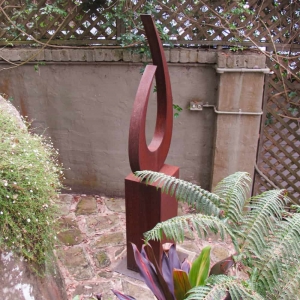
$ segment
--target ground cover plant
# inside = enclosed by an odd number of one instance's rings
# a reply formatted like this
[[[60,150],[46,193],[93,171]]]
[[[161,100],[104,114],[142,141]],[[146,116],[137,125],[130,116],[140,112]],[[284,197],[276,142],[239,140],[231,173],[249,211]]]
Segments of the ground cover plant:
[[[11,250],[30,262],[32,266],[42,266],[45,262],[50,253],[55,241],[55,233],[53,228],[53,224],[55,217],[55,207],[53,199],[57,196],[57,191],[61,186],[60,180],[62,176],[62,170],[60,165],[57,160],[57,153],[50,142],[40,136],[31,133],[25,128],[21,128],[14,116],[11,115],[5,111],[0,111],[0,225],[0,249],[3,251]]]
[[[176,217],[158,224],[151,230],[145,233],[145,240],[160,240],[163,235],[178,242],[182,242],[187,232],[191,233],[196,232],[201,239],[209,234],[219,233],[221,238],[230,237],[235,249],[235,254],[226,259],[226,268],[222,268],[224,262],[212,267],[204,283],[188,288],[184,297],[178,298],[176,294],[176,289],[170,290],[173,295],[173,299],[215,299],[300,299],[300,214],[296,212],[289,212],[287,205],[290,201],[285,190],[271,190],[251,198],[247,197],[251,183],[251,179],[248,173],[238,172],[222,180],[213,193],[204,190],[194,184],[159,173],[148,171],[140,171],[135,174],[147,183],[158,181],[163,191],[175,196],[178,201],[186,202],[191,206],[196,209],[197,213]],[[228,276],[221,273],[233,267],[233,276]],[[247,274],[247,279],[241,278],[237,275],[241,269]],[[164,295],[155,294],[158,299],[170,299]],[[176,267],[173,276],[173,283],[176,284]],[[152,284],[159,290],[159,284],[152,280]],[[133,299],[125,296],[120,294],[119,299]],[[151,282],[148,271],[145,282]],[[153,278],[157,277],[158,272],[154,270],[155,274]],[[140,257],[148,258],[143,253]],[[144,260],[142,266],[148,265]]]

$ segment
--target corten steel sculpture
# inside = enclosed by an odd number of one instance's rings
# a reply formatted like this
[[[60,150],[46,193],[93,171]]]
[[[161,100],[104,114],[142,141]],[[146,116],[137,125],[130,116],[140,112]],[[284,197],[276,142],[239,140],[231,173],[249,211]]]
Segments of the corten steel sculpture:
[[[143,170],[149,170],[161,172],[175,177],[179,177],[179,168],[177,167],[164,164],[171,143],[173,120],[173,112],[172,95],[169,74],[163,48],[157,31],[150,15],[142,15],[141,17],[149,44],[153,62],[153,65],[147,65],[139,85],[135,100],[130,123],[129,140],[129,159],[132,172]],[[127,248],[127,268],[133,270],[138,271],[134,258],[131,243],[135,243],[139,250],[143,243],[143,233],[153,228],[157,223],[176,216],[178,205],[176,200],[168,195],[162,194],[155,183],[148,186],[141,182],[131,173],[125,178],[126,220]],[[145,133],[147,108],[149,97],[154,76],[156,80],[157,94],[157,116],[155,130],[151,143],[147,146]],[[160,242],[151,242],[157,261],[160,262],[160,258],[162,254],[162,248]]]

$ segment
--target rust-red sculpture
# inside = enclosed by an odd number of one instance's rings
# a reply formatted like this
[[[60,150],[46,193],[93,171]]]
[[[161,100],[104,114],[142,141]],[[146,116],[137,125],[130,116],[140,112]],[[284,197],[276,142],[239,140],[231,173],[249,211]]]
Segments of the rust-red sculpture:
[[[149,15],[142,15],[141,17],[149,44],[152,56],[153,64],[146,67],[137,91],[130,123],[129,142],[129,159],[132,172],[143,170],[149,170],[161,172],[175,177],[179,177],[179,168],[164,164],[171,143],[173,120],[173,111],[171,87],[167,64],[165,59],[164,52],[159,36],[151,16]],[[127,268],[133,270],[138,271],[135,262],[132,248],[130,243],[135,243],[140,250],[143,243],[143,233],[151,229],[158,223],[173,217],[177,215],[177,203],[175,199],[169,195],[161,194],[155,183],[147,186],[136,178],[133,174],[129,174],[125,180],[126,220],[127,252]],[[155,131],[151,143],[147,146],[145,134],[145,128],[147,109],[149,96],[154,75],[156,79],[157,95],[157,115]],[[157,261],[160,261],[162,250],[160,243],[156,242],[151,242]]]
[[[169,150],[172,134],[173,118],[172,95],[169,74],[163,48],[157,31],[150,15],[142,15],[141,17],[149,44],[153,62],[153,65],[147,65],[139,85],[134,104],[133,112],[131,117],[129,139],[129,155],[130,165],[133,172],[141,170],[146,170],[159,171],[163,165]],[[145,134],[145,126],[147,109],[149,96],[154,74],[156,78],[157,98],[157,117],[155,131],[151,143],[147,146]]]

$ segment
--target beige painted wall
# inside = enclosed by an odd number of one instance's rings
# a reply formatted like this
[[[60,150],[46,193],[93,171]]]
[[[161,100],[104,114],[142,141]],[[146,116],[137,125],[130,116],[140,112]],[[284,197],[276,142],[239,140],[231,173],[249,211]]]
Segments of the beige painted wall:
[[[130,172],[127,150],[127,142],[130,116],[135,95],[141,76],[139,72],[141,63],[109,62],[47,62],[45,66],[40,66],[37,73],[32,63],[21,67],[0,72],[0,91],[14,98],[13,103],[23,115],[27,115],[32,121],[32,126],[35,132],[44,133],[52,137],[55,147],[60,151],[60,159],[66,168],[65,173],[67,178],[65,185],[71,187],[74,192],[103,193],[110,195],[124,195],[124,179]],[[218,77],[212,63],[208,64],[186,64],[170,63],[169,68],[173,92],[174,103],[185,108],[178,118],[174,120],[173,138],[167,162],[180,167],[180,177],[199,184],[204,188],[209,188],[211,179],[215,116],[212,110],[205,110],[201,112],[193,112],[186,109],[191,99],[216,104],[217,96]],[[155,120],[155,101],[151,101],[149,108],[147,125],[149,130],[148,137],[151,138],[151,134]],[[1,68],[7,66],[1,63]]]

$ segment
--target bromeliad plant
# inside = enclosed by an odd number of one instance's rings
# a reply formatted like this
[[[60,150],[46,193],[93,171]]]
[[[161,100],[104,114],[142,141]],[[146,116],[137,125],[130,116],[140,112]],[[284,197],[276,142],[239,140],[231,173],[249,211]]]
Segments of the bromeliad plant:
[[[232,266],[242,268],[246,271],[249,277],[245,280],[236,276],[216,275],[207,277],[204,285],[200,285],[187,290],[186,299],[269,299],[300,299],[300,214],[288,212],[285,208],[290,201],[285,190],[271,190],[248,199],[251,180],[249,174],[244,172],[238,172],[220,181],[213,194],[195,185],[185,181],[162,174],[150,171],[140,171],[135,174],[147,183],[158,182],[162,192],[168,193],[175,196],[177,200],[185,202],[194,208],[199,213],[176,217],[158,224],[151,230],[145,233],[146,242],[150,240],[161,240],[163,235],[178,242],[183,242],[186,231],[196,231],[200,238],[205,237],[209,233],[219,233],[221,238],[230,237],[235,248],[236,253],[224,262],[220,262],[218,266],[211,269],[210,274],[220,274],[224,264],[228,267]]]
[[[185,259],[181,264],[174,244],[171,244],[168,250],[163,252],[161,263],[161,269],[159,266],[155,258],[152,248],[149,244],[143,245],[141,252],[139,252],[136,246],[132,244],[136,263],[145,282],[157,299],[164,300],[183,300],[187,292],[194,287],[204,284],[209,274],[210,264],[210,253],[211,247],[209,246],[205,247],[197,259],[191,264]],[[119,299],[124,300],[134,299],[133,297],[124,295],[118,291],[112,290]]]

